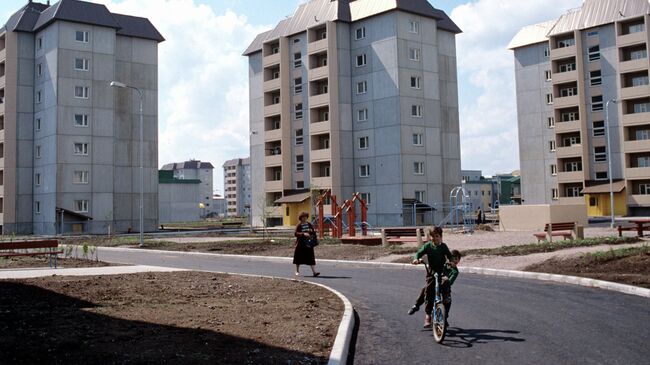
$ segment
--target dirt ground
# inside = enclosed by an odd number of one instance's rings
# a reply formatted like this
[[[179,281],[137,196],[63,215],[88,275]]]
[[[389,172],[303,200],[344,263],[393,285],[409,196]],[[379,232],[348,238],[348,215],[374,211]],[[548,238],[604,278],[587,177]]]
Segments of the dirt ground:
[[[49,258],[42,256],[19,256],[17,257],[12,257],[6,258],[0,257],[0,269],[34,268],[49,268]],[[59,258],[57,261],[57,267],[62,268],[98,267],[111,266],[111,264],[99,261],[82,259],[68,258]]]
[[[24,363],[91,364],[141,364],[145,363],[198,364],[326,364],[328,359],[343,311],[341,299],[325,289],[302,282],[195,272],[177,272],[87,277],[49,277],[36,279],[0,281],[0,353],[4,364]]]

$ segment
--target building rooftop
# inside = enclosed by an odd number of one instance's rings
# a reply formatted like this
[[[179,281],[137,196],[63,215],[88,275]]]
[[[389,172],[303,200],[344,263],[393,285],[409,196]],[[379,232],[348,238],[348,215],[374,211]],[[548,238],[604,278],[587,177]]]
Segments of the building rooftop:
[[[185,162],[164,164],[161,170],[170,171],[182,169],[214,169],[214,166],[209,162],[203,162],[196,160],[190,160]]]

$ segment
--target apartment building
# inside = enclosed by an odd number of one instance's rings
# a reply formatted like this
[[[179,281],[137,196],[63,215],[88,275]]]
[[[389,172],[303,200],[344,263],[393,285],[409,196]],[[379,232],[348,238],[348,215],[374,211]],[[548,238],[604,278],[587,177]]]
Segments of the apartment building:
[[[256,204],[252,200],[251,169],[251,162],[250,158],[239,158],[226,161],[223,165],[224,173],[224,192],[226,204],[226,216],[250,217],[252,206]]]
[[[358,191],[368,204],[368,223],[374,226],[399,226],[404,224],[404,208],[415,199],[426,203],[443,202],[460,179],[460,154],[455,37],[461,31],[445,13],[432,7],[427,0],[398,1],[390,0],[312,0],[299,5],[294,14],[278,23],[274,29],[259,35],[243,54],[249,58],[251,152],[253,200],[265,202],[259,206],[253,203],[253,224],[261,224],[262,215],[274,222],[288,215],[297,216],[285,202],[295,200],[299,206],[306,192],[330,189],[341,203]]]
[[[206,216],[213,206],[213,178],[214,166],[209,162],[204,162],[193,159],[185,162],[165,164],[159,172],[159,219],[161,223],[174,222],[196,221]]]
[[[133,90],[110,88],[110,81],[118,81],[140,89],[144,98],[144,157],[144,230],[155,230],[158,224],[157,121],[157,47],[164,39],[147,19],[112,13],[103,5],[74,0],[61,0],[53,5],[30,1],[8,19],[0,31],[0,187],[0,222],[3,234],[47,234],[74,232],[100,233],[135,230],[139,225],[139,108],[138,95]]]
[[[203,204],[208,210],[212,203],[213,189],[213,180],[214,166],[209,162],[204,162],[192,159],[184,162],[164,164],[161,170],[164,171],[172,171],[173,178],[179,180],[195,180],[200,181],[200,186],[198,190],[198,200],[196,200],[196,204]]]
[[[521,175],[521,197],[525,204],[587,204],[589,216],[610,215],[610,178],[614,195],[615,213],[622,215],[650,215],[650,87],[648,81],[649,64],[647,55],[650,6],[647,0],[585,0],[581,7],[570,11],[551,21],[525,27],[514,37],[509,46],[514,52],[517,96]]]

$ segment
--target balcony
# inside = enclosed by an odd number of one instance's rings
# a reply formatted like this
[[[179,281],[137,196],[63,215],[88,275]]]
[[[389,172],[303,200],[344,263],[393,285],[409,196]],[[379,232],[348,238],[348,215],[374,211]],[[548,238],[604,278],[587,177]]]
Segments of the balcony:
[[[268,67],[274,65],[280,64],[281,59],[280,54],[281,53],[276,53],[263,57],[263,67]]]
[[[312,54],[327,50],[328,46],[328,39],[319,39],[319,40],[312,42],[308,44],[308,54]]]
[[[554,98],[553,104],[554,108],[562,108],[574,106],[578,106],[579,100],[579,99],[578,95],[574,95],[572,96],[562,97],[558,97]]]
[[[564,83],[578,80],[578,75],[577,71],[573,71],[554,73],[552,75],[552,82],[555,84]]]
[[[628,195],[627,204],[633,206],[650,206],[650,195]]]
[[[624,152],[627,153],[633,153],[646,152],[650,151],[650,140],[632,140],[630,141],[625,141],[624,144]],[[650,120],[649,123],[650,125]]]
[[[629,167],[625,169],[625,178],[628,179],[632,179],[636,180],[643,179],[650,179],[650,167],[643,167],[629,168]]]
[[[325,94],[314,95],[309,97],[309,103],[310,107],[315,107],[324,106],[329,104],[329,93],[323,93]]]
[[[556,122],[555,127],[555,131],[557,134],[561,133],[572,132],[576,132],[581,130],[581,122],[578,120],[574,121],[564,122]]]
[[[264,116],[267,117],[281,114],[281,103],[276,103],[278,104],[273,104],[265,106],[264,109]]]
[[[619,63],[619,73],[624,73],[638,71],[643,71],[648,69],[648,58],[642,58],[640,59],[631,60],[627,61],[623,61]]]
[[[273,192],[280,191],[280,193],[283,189],[283,185],[282,180],[275,180],[273,181],[266,181],[265,184],[265,191],[268,192]]]
[[[309,81],[319,80],[320,79],[327,78],[329,75],[329,70],[328,66],[322,66],[317,68],[311,69],[309,71]]]
[[[282,156],[281,154],[278,154],[274,155],[269,155],[265,156],[265,165],[266,167],[277,166],[281,166],[282,164]]]
[[[585,198],[583,197],[560,197],[559,200],[559,204],[562,205],[578,205],[585,204]]]
[[[310,161],[313,162],[320,162],[327,161],[331,160],[331,150],[329,149],[317,149],[319,150],[314,150],[310,151]]]
[[[330,121],[322,121],[324,122],[319,122],[311,123],[309,127],[310,129],[309,131],[311,135],[317,134],[321,134],[324,132],[329,132],[331,129],[331,125]]]
[[[277,79],[272,79],[264,82],[263,87],[264,92],[267,92],[280,89],[281,87],[281,79],[279,78],[275,78]]]
[[[650,96],[650,85],[641,85],[643,86],[626,87],[621,89],[620,95],[620,99],[637,98],[646,96]]]
[[[550,52],[550,56],[551,60],[566,58],[577,55],[577,49],[575,45],[572,46],[552,49]]]
[[[622,122],[623,126],[632,126],[650,124],[650,115],[649,111],[644,113],[640,113],[624,114],[622,117]]]
[[[584,179],[584,172],[582,171],[573,171],[569,172],[559,172],[557,173],[557,177],[558,183],[571,183],[582,182]]]
[[[633,33],[622,35],[617,37],[617,41],[616,41],[618,46],[621,47],[644,43],[646,40],[646,32],[635,32],[637,33]]]
[[[283,215],[283,211],[282,206],[269,206],[265,207],[265,212],[268,217],[282,217]]]
[[[326,188],[331,188],[332,186],[332,177],[330,176],[328,177],[312,177],[311,180],[311,184],[321,189]],[[325,212],[329,212],[331,210],[326,208]]]
[[[6,48],[5,48],[1,50],[0,51],[0,61],[5,60],[6,60]]]
[[[264,138],[265,142],[281,140],[282,136],[282,129],[272,129],[274,130],[269,130],[264,132]]]
[[[558,147],[556,150],[556,156],[558,159],[563,158],[568,158],[581,157],[582,155],[583,149],[582,145],[573,145],[569,147]]]

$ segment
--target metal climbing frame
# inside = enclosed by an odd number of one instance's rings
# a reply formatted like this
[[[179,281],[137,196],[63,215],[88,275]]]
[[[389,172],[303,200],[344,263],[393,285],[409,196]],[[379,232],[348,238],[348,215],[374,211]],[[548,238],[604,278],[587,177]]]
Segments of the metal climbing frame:
[[[450,205],[449,222],[455,229],[462,228],[463,232],[470,233],[474,231],[474,220],[472,204],[466,190],[461,186],[453,188],[450,194]]]

